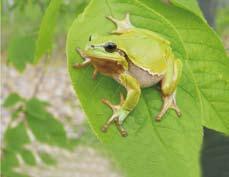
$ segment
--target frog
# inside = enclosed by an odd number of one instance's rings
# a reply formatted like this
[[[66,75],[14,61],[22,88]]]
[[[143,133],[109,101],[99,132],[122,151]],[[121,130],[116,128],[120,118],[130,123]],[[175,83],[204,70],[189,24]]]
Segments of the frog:
[[[176,102],[176,90],[182,74],[182,61],[174,55],[170,41],[166,39],[156,32],[147,29],[135,27],[131,22],[129,13],[126,13],[124,19],[120,20],[110,16],[106,16],[106,18],[116,25],[116,30],[113,31],[105,35],[91,35],[84,49],[78,48],[76,49],[79,54],[84,60],[82,63],[75,63],[73,67],[76,69],[80,69],[90,65],[94,67],[93,77],[95,80],[97,73],[99,73],[112,78],[120,84],[126,89],[126,94],[125,99],[122,93],[120,95],[120,104],[114,104],[106,99],[102,99],[102,102],[108,106],[113,112],[111,116],[100,129],[105,133],[113,122],[122,136],[126,137],[128,134],[122,124],[137,105],[141,95],[142,89],[158,84],[159,86],[163,102],[160,111],[156,116],[156,121],[160,121],[169,109],[175,110],[177,117],[181,117],[181,112]]]

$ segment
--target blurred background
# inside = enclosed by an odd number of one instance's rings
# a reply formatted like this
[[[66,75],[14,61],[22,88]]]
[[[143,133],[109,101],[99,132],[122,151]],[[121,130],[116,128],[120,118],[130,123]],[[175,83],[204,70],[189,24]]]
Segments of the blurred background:
[[[38,33],[41,21],[45,11],[49,4],[49,0],[1,0],[1,95],[0,99],[1,103],[1,129],[0,133],[1,147],[1,162],[3,170],[1,176],[8,177],[22,177],[26,176],[37,177],[123,177],[114,164],[108,159],[105,151],[91,131],[86,121],[77,99],[73,92],[67,72],[65,50],[66,34],[74,18],[83,11],[89,0],[64,0],[60,8],[55,30],[54,41],[51,54],[46,56],[35,66],[30,64],[34,58],[35,40]],[[229,177],[229,139],[218,133],[205,129],[203,150],[201,159],[204,177]],[[200,6],[208,22],[216,31],[223,40],[225,47],[229,52],[229,0],[199,0]],[[30,145],[23,147],[29,142]]]

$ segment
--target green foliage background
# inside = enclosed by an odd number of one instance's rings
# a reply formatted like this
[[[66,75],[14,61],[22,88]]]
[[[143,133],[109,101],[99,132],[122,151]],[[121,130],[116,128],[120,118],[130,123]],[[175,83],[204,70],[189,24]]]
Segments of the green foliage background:
[[[36,149],[33,150],[28,148],[28,145],[33,145],[36,147],[40,143],[48,144],[52,146],[55,146],[68,149],[72,149],[77,142],[73,139],[68,139],[64,128],[62,123],[50,113],[47,111],[48,103],[40,100],[36,98],[27,99],[23,98],[16,93],[11,93],[4,102],[3,106],[7,108],[12,110],[11,117],[12,120],[9,126],[4,135],[3,154],[1,160],[2,175],[8,177],[25,176],[14,171],[14,167],[20,166],[18,156],[21,156],[24,162],[29,165],[35,166],[38,162],[36,158],[37,154],[44,164],[55,164],[55,160],[48,154],[44,152],[41,152]],[[33,143],[38,143],[37,145]]]
[[[66,33],[70,22],[82,9],[82,7],[86,5],[87,1],[82,1],[74,2],[74,6],[61,0],[29,1],[25,0],[8,2],[10,1],[5,0],[1,3],[3,10],[1,11],[3,27],[1,26],[2,30],[1,37],[5,38],[1,50],[2,54],[7,49],[7,63],[13,66],[21,73],[26,69],[27,64],[36,64],[44,56],[50,55],[53,48],[54,39]],[[36,98],[36,85],[35,87],[34,94],[28,99],[22,97],[17,93],[10,93],[4,102],[2,106],[8,109],[11,113],[11,120],[4,134],[3,141],[1,148],[1,174],[5,177],[12,177],[27,176],[27,175],[16,172],[15,168],[20,167],[21,163],[20,157],[25,164],[33,166],[37,165],[41,163],[48,165],[53,165],[56,163],[52,156],[47,153],[39,151],[36,147],[38,146],[47,144],[54,147],[64,148],[70,150],[78,143],[76,139],[69,139],[66,135],[66,131],[62,122],[48,111],[49,103]],[[60,14],[62,16],[57,25],[56,21]],[[49,58],[47,56],[45,60],[46,63]],[[31,150],[28,146],[34,146]]]

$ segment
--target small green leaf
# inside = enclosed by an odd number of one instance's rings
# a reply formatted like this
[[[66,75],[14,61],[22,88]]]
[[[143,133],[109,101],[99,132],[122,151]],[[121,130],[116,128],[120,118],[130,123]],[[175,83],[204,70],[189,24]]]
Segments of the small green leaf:
[[[11,117],[13,120],[17,118],[18,118],[19,114],[23,112],[22,111],[21,109],[17,109],[11,113]]]
[[[31,115],[32,115],[38,119],[42,119],[45,120],[47,116],[49,116],[46,110],[46,108],[48,105],[47,103],[36,98],[33,98],[29,100],[26,103],[26,112]]]
[[[17,93],[10,93],[12,94],[8,95],[3,104],[4,107],[10,107],[14,106],[19,102],[23,100]]]
[[[55,145],[63,147],[67,147],[68,146],[68,142],[63,124],[58,120],[50,113],[46,110],[47,103],[46,105],[46,103],[35,98],[31,98],[26,104],[26,117],[28,121],[28,123],[31,129],[35,136],[39,141],[44,142],[48,144]]]
[[[1,176],[4,177],[28,177],[28,176],[24,174],[20,174],[14,171],[14,168],[18,166],[19,164],[17,157],[16,159],[16,155],[15,151],[12,151],[8,149],[4,149],[2,152],[1,161]]]
[[[49,5],[42,19],[38,36],[36,47],[36,49],[34,63],[37,63],[42,56],[46,53],[48,53],[51,51],[52,47],[52,43],[54,35],[54,32],[58,15],[60,6],[62,2],[62,0],[51,0]]]
[[[8,52],[8,56],[7,58],[8,62],[14,66],[18,71],[22,72],[25,68],[27,63],[33,63],[34,54],[35,46],[35,41],[33,36],[18,36],[14,37],[10,40],[7,52]]]
[[[6,174],[10,173],[13,167],[17,166],[19,164],[17,158],[16,159],[16,155],[13,151],[7,150],[3,150],[3,157],[1,158],[1,162],[2,174],[6,176]]]
[[[32,152],[28,150],[24,149],[22,149],[17,153],[21,153],[20,154],[22,157],[25,163],[27,163],[29,165],[36,165],[36,162]]]
[[[29,144],[29,140],[24,124],[22,123],[20,123],[17,127],[13,128],[8,128],[5,133],[4,138],[5,143],[7,148],[13,151],[17,151],[21,149],[23,145],[27,144],[28,142]]]
[[[40,153],[40,156],[44,163],[48,165],[54,165],[58,162],[48,154],[46,153]]]

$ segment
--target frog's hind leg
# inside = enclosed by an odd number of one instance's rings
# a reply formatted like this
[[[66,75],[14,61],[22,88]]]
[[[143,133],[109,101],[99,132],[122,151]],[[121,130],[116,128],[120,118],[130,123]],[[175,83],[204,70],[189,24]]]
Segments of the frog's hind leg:
[[[178,60],[175,60],[173,64],[171,63],[170,67],[169,67],[164,79],[163,78],[161,88],[162,92],[163,104],[161,110],[159,114],[157,115],[156,120],[160,121],[161,119],[167,111],[170,108],[175,110],[178,116],[181,116],[181,112],[179,108],[176,103],[176,88],[181,76],[182,66],[182,65],[181,61],[177,59]]]
[[[129,13],[128,12],[123,20],[118,20],[111,16],[107,16],[106,18],[112,21],[117,27],[117,29],[113,31],[112,32],[112,33],[117,34],[121,34],[127,32],[131,29],[133,28],[133,26],[130,21]]]
[[[112,115],[104,125],[103,124],[102,131],[105,132],[106,132],[111,124],[114,123],[123,137],[127,136],[127,132],[126,131],[122,126],[122,125],[124,121],[127,117],[130,112],[134,109],[138,102],[141,94],[140,86],[137,80],[131,76],[125,73],[124,73],[119,76],[119,81],[127,90],[127,95],[125,100],[121,94],[120,104],[116,105],[114,105],[109,101],[105,99],[102,100],[102,102],[109,106],[112,109],[113,113]]]

